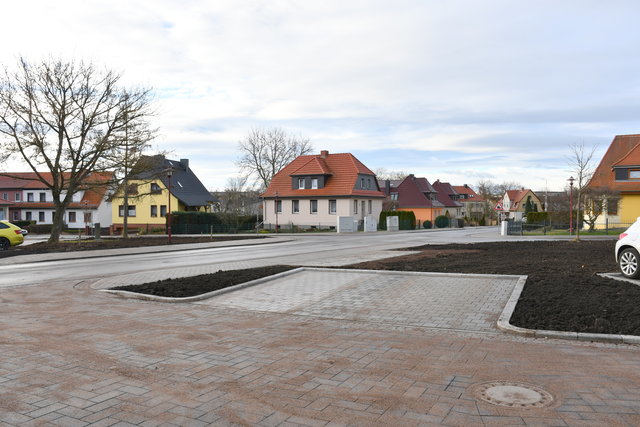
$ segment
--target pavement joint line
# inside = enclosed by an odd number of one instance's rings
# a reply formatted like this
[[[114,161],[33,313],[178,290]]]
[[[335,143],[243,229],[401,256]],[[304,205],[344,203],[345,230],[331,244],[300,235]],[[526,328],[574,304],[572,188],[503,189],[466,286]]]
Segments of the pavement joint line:
[[[545,338],[597,342],[619,344],[631,344],[636,345],[640,344],[640,336],[616,334],[605,334],[544,330],[523,328],[515,326],[510,323],[510,319],[514,311],[525,284],[527,276],[520,276],[504,309],[498,319],[497,326],[500,330],[513,334],[533,338]]]

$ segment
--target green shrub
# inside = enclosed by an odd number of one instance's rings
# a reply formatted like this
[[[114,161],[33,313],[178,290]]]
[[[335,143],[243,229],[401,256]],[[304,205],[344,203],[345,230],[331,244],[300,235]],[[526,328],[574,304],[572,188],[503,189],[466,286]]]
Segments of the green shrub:
[[[423,228],[426,229],[431,229],[432,227],[433,226],[431,221],[429,220],[425,220],[423,223]]]
[[[483,215],[479,222],[479,225],[482,226],[486,226],[486,219],[485,215]]]
[[[443,215],[439,215],[435,220],[435,226],[438,228],[445,228],[449,227],[450,223],[450,219],[447,216]]]
[[[548,212],[530,212],[526,213],[527,223],[542,223],[548,220],[549,218]]]
[[[238,231],[249,230],[253,230],[257,222],[257,215],[238,215],[230,213],[219,213],[186,211],[175,211],[171,213],[172,231],[176,234],[186,233],[187,234],[195,234],[202,233],[207,234],[211,232],[222,233],[234,233]]]
[[[416,220],[415,215],[413,211],[381,211],[379,219],[378,226],[380,230],[386,230],[386,218],[389,216],[398,216],[400,230],[410,230],[414,229],[416,224]]]

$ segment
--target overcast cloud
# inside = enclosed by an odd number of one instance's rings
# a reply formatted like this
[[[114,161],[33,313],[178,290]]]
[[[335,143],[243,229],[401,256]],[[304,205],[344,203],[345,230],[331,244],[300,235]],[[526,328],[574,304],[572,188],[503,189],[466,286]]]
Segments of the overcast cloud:
[[[472,184],[481,179],[519,182],[534,189],[561,189],[571,173],[567,166],[568,144],[598,145],[598,161],[615,134],[640,133],[640,28],[637,23],[640,7],[638,1],[452,1],[426,0],[404,1],[142,1],[14,1],[3,4],[0,62],[11,67],[21,55],[33,60],[49,56],[88,60],[123,73],[126,84],[154,87],[159,113],[156,120],[161,132],[155,146],[172,152],[174,158],[189,158],[195,171],[209,189],[221,188],[236,173],[237,143],[253,127],[279,126],[310,138],[316,151],[351,152],[371,168],[401,169],[430,179]]]

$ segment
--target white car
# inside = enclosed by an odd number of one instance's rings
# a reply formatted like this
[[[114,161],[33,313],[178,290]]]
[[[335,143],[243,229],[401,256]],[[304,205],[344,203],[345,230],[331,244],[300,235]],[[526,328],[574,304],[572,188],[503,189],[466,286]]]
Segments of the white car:
[[[626,231],[620,234],[618,242],[616,243],[615,250],[616,259],[622,274],[626,277],[635,279],[640,277],[640,216]]]

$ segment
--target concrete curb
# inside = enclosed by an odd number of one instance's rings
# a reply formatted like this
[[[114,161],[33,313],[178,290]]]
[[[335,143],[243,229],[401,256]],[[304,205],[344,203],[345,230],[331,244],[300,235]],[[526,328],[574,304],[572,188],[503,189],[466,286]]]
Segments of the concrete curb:
[[[76,259],[85,259],[159,253],[209,249],[259,245],[282,243],[292,241],[285,239],[279,239],[268,236],[263,238],[251,239],[230,240],[215,242],[192,243],[156,246],[146,246],[115,249],[99,249],[83,251],[58,252],[54,252],[39,254],[32,254],[18,255],[6,258],[0,258],[0,265],[12,265]]]
[[[580,341],[622,344],[640,344],[640,336],[609,334],[604,334],[573,332],[542,330],[529,329],[517,327],[510,324],[510,319],[514,311],[528,276],[520,276],[520,277],[505,307],[498,320],[497,325],[498,329],[511,334],[535,338],[547,338]]]
[[[305,271],[304,267],[297,268],[258,279],[229,287],[206,293],[189,297],[165,297],[138,293],[134,292],[109,289],[100,289],[99,291],[115,295],[122,298],[174,303],[182,303],[199,301],[237,290],[253,286],[271,280],[287,276],[298,272]]]

